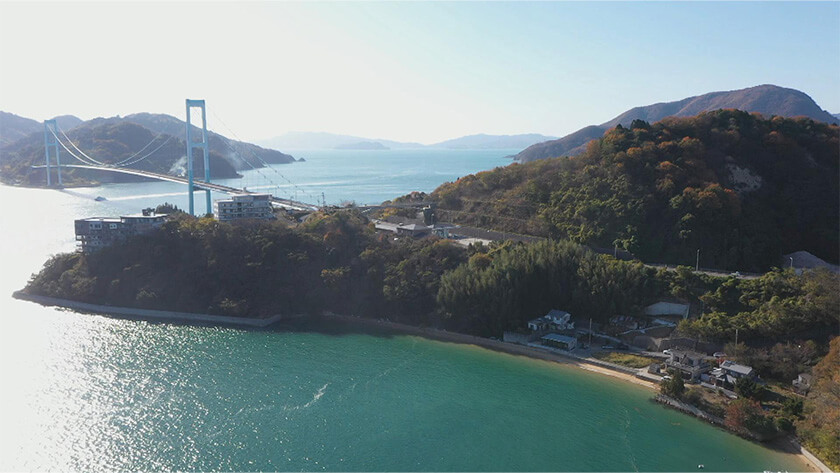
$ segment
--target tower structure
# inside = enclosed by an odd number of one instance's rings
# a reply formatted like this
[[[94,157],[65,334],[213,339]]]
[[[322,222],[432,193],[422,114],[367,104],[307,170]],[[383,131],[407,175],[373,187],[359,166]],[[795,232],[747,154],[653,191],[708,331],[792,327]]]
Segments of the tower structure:
[[[188,179],[189,207],[189,213],[195,216],[194,207],[194,179],[193,150],[200,147],[203,150],[205,182],[210,183],[209,148],[206,120],[206,108],[204,100],[194,100],[186,99],[186,135]],[[191,110],[194,108],[199,108],[201,112],[201,120],[202,124],[200,141],[193,141],[192,125],[191,120]],[[212,213],[211,191],[205,188],[206,198],[206,213]]]
[[[46,174],[47,186],[51,186],[51,167],[50,150],[53,149],[55,157],[57,173],[57,180],[58,186],[62,186],[62,182],[60,168],[59,144],[57,134],[58,132],[56,120],[44,120],[44,133],[46,168]]]

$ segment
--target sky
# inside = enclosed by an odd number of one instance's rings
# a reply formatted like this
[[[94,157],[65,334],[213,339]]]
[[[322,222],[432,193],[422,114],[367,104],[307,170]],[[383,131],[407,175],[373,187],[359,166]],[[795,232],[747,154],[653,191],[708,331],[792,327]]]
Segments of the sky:
[[[830,113],[840,113],[840,1],[815,2],[221,2],[8,3],[0,0],[0,110],[39,120],[69,113],[85,119],[143,112],[164,113],[185,119],[185,99],[206,99],[209,129],[251,142],[295,131],[321,131],[373,138],[431,143],[474,133],[503,134],[538,133],[560,137],[588,125],[603,123],[632,107],[677,100],[714,91],[739,89],[767,83],[802,90]]]

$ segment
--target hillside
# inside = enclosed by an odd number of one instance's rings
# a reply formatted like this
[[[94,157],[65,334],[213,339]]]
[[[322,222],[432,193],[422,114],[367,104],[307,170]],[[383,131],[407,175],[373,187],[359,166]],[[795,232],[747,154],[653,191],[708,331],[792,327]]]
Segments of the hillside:
[[[11,113],[0,111],[0,147],[10,144],[33,133],[43,132],[43,122],[38,121],[16,115]],[[54,118],[61,129],[68,130],[73,128],[84,122],[77,117],[70,115],[62,115]]]
[[[698,248],[701,252],[700,266],[742,270],[763,270],[777,264],[781,255],[804,249],[830,262],[837,263],[840,244],[840,203],[840,127],[807,119],[763,118],[740,111],[720,110],[689,118],[668,118],[652,125],[637,119],[629,128],[620,125],[589,145],[579,157],[541,160],[468,176],[439,187],[431,196],[439,203],[441,218],[496,229],[572,240],[579,243],[631,251],[644,261],[694,265]]]
[[[212,131],[208,131],[211,152],[215,152],[226,159],[237,171],[252,169],[252,166],[262,167],[261,161],[270,164],[284,164],[296,161],[294,157],[273,149],[268,149],[249,143],[228,138]],[[156,133],[164,133],[176,136],[183,137],[185,128],[185,122],[169,115],[161,114],[140,113],[127,116],[121,119],[127,122],[136,123]],[[194,126],[192,132],[198,134],[193,136],[200,136],[200,129]],[[120,120],[119,117],[107,120]]]
[[[520,149],[542,141],[556,139],[553,137],[537,134],[499,135],[476,134],[453,139],[431,145],[429,147],[451,149]]]
[[[762,85],[754,87],[732,91],[710,93],[673,102],[655,104],[631,109],[605,123],[586,127],[562,138],[533,145],[517,154],[516,159],[521,162],[525,162],[552,157],[577,155],[584,151],[586,143],[602,136],[608,130],[619,124],[626,127],[637,119],[652,122],[671,116],[683,117],[694,116],[701,112],[722,109],[735,109],[759,113],[766,117],[776,116],[791,117],[803,116],[827,123],[840,123],[838,118],[821,109],[809,96],[797,90],[779,87],[774,85]]]
[[[151,158],[135,163],[132,167],[138,169],[180,175],[185,174],[185,142],[178,137],[164,134],[159,136],[146,128],[134,123],[93,120],[66,132],[74,144],[89,156],[104,163],[117,163],[133,156],[142,157],[140,150],[154,139],[154,143],[145,151],[147,153],[160,146]],[[0,181],[10,184],[33,186],[44,186],[46,172],[42,169],[32,169],[31,166],[45,164],[43,132],[37,132],[0,148]],[[88,184],[98,182],[134,182],[143,178],[115,173],[77,169],[69,169],[62,172],[65,185]],[[215,151],[210,151],[211,177],[222,178],[239,176],[231,164]],[[60,154],[63,164],[81,164],[65,150],[61,147]],[[203,175],[203,160],[195,160],[197,175]],[[81,154],[74,149],[74,154]]]
[[[0,111],[0,147],[18,140],[28,135],[43,129],[43,124],[30,119],[6,112]]]
[[[149,152],[171,137],[165,146],[137,166],[141,169],[176,174],[184,174],[186,146],[184,138],[185,122],[171,116],[160,114],[141,113],[122,117],[98,118],[85,122],[75,116],[67,115],[56,117],[60,130],[68,134],[77,146],[96,159],[103,162],[114,163],[133,155],[155,138],[154,145],[144,151]],[[3,126],[0,135],[0,182],[37,186],[43,185],[43,171],[27,169],[32,164],[43,164],[44,158],[43,135],[43,123],[0,111],[0,122]],[[297,161],[292,155],[227,138],[211,131],[207,133],[209,138],[212,177],[217,178],[238,176],[237,171],[262,167],[267,164],[283,164]],[[65,185],[92,184],[99,182],[132,182],[141,178],[124,175],[80,170],[67,170]],[[78,163],[62,148],[60,153],[66,163]],[[200,136],[200,130],[193,126],[194,136]],[[196,169],[204,167],[197,160]]]

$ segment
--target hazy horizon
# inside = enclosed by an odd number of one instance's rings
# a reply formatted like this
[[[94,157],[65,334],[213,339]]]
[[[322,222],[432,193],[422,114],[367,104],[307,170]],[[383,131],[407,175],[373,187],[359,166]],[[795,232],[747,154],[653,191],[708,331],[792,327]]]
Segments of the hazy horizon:
[[[0,3],[0,110],[39,120],[69,113],[83,119],[147,112],[168,114],[184,119],[184,98],[204,98],[208,105],[208,127],[227,136],[233,134],[246,141],[261,141],[295,131],[318,132],[428,144],[474,134],[511,135],[535,133],[560,137],[589,125],[602,123],[631,108],[720,91],[770,84],[801,90],[829,113],[840,113],[840,2],[752,2],[740,3],[602,2],[480,3],[468,2],[414,3],[67,3]]]

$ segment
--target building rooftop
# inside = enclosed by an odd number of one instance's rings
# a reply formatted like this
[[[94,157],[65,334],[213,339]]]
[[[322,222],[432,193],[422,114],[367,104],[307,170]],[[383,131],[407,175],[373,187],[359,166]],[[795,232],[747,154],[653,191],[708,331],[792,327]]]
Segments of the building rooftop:
[[[77,219],[81,221],[92,222],[99,222],[116,223],[121,222],[121,217],[86,217],[88,218]]]
[[[577,341],[575,338],[563,335],[551,333],[541,337],[542,340],[546,340],[565,343],[576,343]]]
[[[752,373],[753,369],[752,367],[735,363],[731,361],[727,360],[720,364],[721,368],[737,373],[744,375],[748,375]]]

